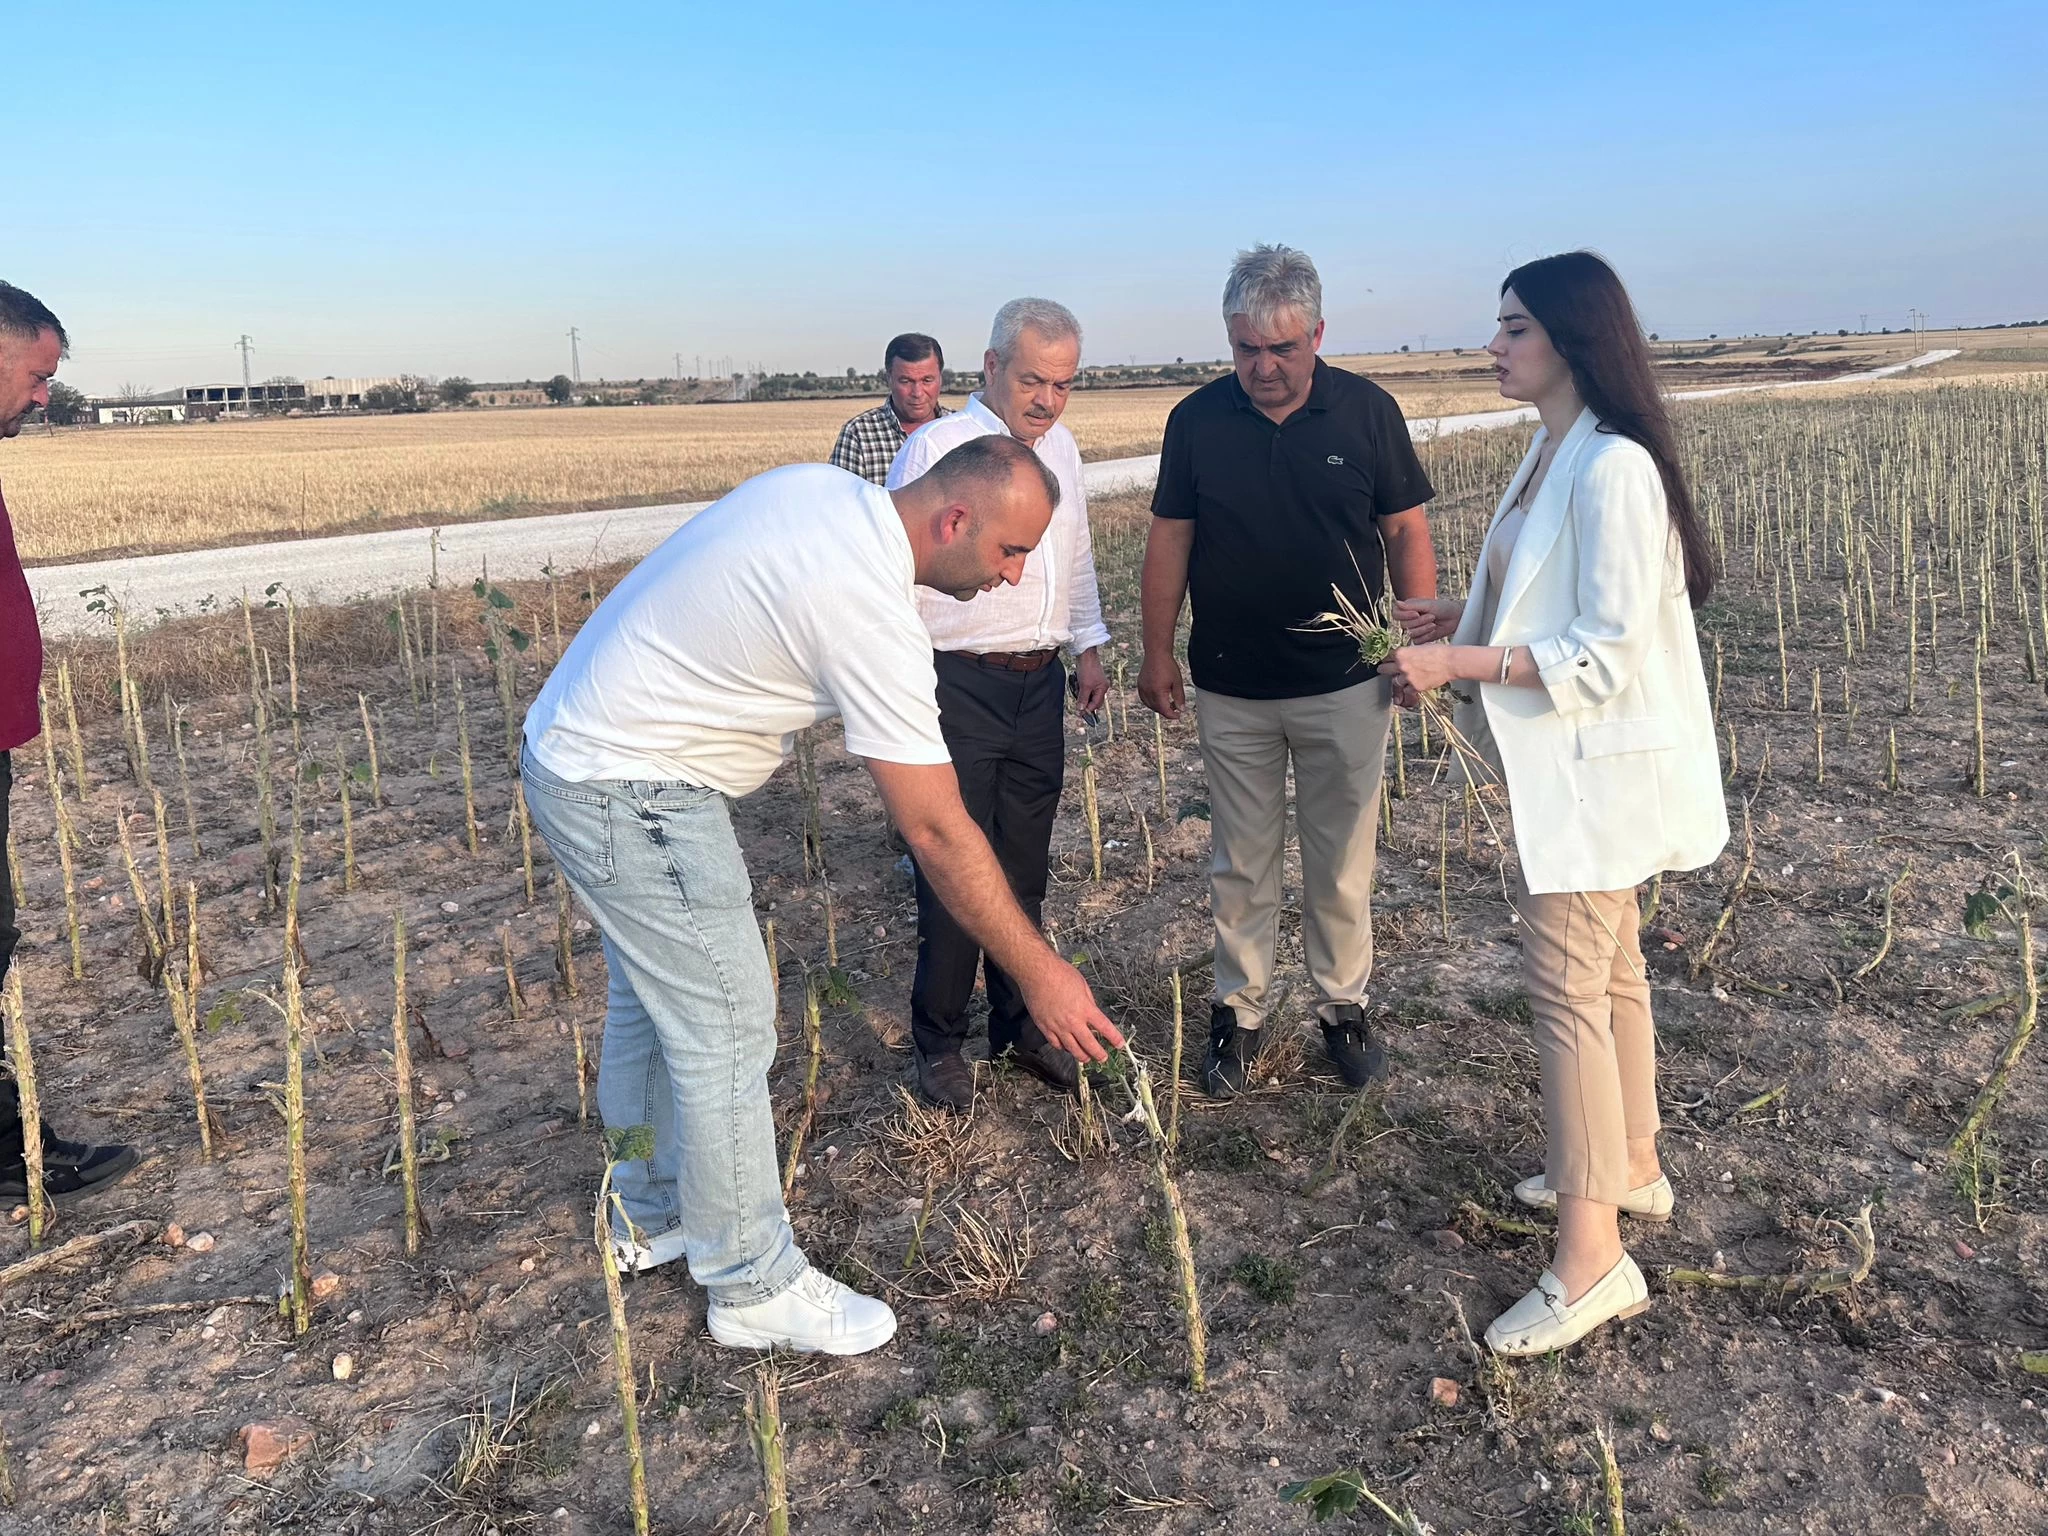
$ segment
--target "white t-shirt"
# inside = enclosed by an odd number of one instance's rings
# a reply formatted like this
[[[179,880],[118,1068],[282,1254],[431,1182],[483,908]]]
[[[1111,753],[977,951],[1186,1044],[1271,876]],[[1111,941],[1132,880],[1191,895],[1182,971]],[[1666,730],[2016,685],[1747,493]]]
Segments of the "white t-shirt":
[[[1077,653],[1108,644],[1110,636],[1102,617],[1088,520],[1084,473],[1079,447],[1067,426],[1057,423],[1035,443],[1035,451],[1060,485],[1061,499],[1045,535],[1029,554],[1017,586],[1001,585],[964,603],[928,588],[918,591],[920,611],[935,648],[942,651],[1030,651],[1068,645]],[[918,479],[951,450],[981,435],[1013,435],[976,392],[963,408],[918,428],[899,448],[885,482],[893,490]]]
[[[917,612],[912,549],[889,492],[830,465],[780,467],[749,480],[692,519],[645,558],[604,601],[569,646],[525,718],[525,738],[541,765],[565,780],[680,780],[742,797],[766,781],[789,751],[795,731],[837,714],[843,717],[847,752],[897,764],[939,764],[951,760],[939,730],[931,643]]]

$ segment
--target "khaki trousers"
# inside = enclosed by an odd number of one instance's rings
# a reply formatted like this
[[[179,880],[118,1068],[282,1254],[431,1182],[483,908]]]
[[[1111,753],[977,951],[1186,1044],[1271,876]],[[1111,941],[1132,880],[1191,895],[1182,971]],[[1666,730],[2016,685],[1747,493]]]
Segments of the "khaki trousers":
[[[1630,1190],[1627,1141],[1656,1134],[1660,1124],[1656,1100],[1654,1027],[1639,937],[1639,916],[1635,890],[1532,895],[1518,887],[1515,903],[1522,919],[1523,973],[1534,1021],[1547,1133],[1546,1182],[1556,1192],[1614,1205]]]
[[[1202,691],[1197,698],[1197,720],[1211,802],[1212,846],[1211,902],[1215,933],[1214,1000],[1233,1006],[1242,1025],[1256,1028],[1267,1008],[1282,902],[1288,765],[1292,759],[1302,875],[1303,948],[1319,1004],[1364,1002],[1373,962],[1370,898],[1374,867],[1378,804],[1390,720],[1387,683],[1376,678],[1333,693],[1295,699],[1251,700]]]

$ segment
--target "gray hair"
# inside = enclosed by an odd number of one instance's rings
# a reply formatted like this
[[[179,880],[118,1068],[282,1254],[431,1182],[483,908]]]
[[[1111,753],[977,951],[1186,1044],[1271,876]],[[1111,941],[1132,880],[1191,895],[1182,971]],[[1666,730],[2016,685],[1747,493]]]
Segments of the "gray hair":
[[[1307,254],[1284,245],[1260,244],[1238,254],[1225,285],[1222,308],[1226,323],[1232,315],[1243,314],[1262,331],[1272,332],[1272,322],[1284,312],[1294,311],[1312,331],[1322,318],[1320,277]]]
[[[1013,358],[1021,332],[1028,328],[1047,340],[1061,340],[1071,337],[1078,347],[1082,336],[1079,322],[1070,310],[1058,303],[1043,298],[1026,297],[1011,300],[998,310],[992,327],[989,346],[1000,362],[1007,364]]]

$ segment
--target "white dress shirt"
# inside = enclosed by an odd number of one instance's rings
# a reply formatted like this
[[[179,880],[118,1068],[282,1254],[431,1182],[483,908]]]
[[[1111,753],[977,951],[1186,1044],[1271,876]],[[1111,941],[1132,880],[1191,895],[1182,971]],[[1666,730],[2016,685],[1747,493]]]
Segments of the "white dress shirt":
[[[1022,578],[1014,588],[1003,584],[964,603],[921,585],[917,590],[919,610],[937,651],[1024,652],[1069,645],[1076,654],[1106,644],[1110,637],[1102,618],[1088,522],[1082,460],[1071,430],[1056,423],[1034,446],[1060,487],[1060,502],[1043,538],[1027,557]],[[1012,435],[1002,419],[987,408],[977,391],[963,408],[918,429],[903,444],[890,468],[886,484],[893,491],[919,478],[949,451],[974,438],[991,434]]]

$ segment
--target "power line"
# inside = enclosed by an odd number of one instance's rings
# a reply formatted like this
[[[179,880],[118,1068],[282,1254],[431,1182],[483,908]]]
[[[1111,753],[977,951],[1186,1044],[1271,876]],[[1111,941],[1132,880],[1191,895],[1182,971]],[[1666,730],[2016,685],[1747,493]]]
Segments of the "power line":
[[[242,353],[242,368],[244,379],[244,399],[245,413],[254,414],[251,393],[251,373],[250,362],[251,340],[245,332],[240,337],[236,345]]]
[[[578,327],[572,326],[567,333],[571,342],[572,354],[572,381],[580,384],[581,380],[580,369],[580,357],[578,348],[580,333]]]

